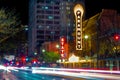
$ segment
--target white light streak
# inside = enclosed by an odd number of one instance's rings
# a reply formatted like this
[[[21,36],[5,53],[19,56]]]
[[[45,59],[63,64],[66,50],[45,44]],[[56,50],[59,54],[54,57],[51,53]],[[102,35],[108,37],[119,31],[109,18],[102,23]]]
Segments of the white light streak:
[[[120,79],[120,76],[117,74],[120,74],[120,71],[115,71],[101,70],[96,70],[82,69],[73,69],[59,68],[49,68],[41,67],[37,69],[34,69],[33,68],[32,73],[47,74],[61,75],[66,76],[78,77],[79,79],[79,77],[84,78],[89,78],[87,79],[94,78],[98,78],[109,79],[114,79],[114,80],[118,79],[116,80]]]

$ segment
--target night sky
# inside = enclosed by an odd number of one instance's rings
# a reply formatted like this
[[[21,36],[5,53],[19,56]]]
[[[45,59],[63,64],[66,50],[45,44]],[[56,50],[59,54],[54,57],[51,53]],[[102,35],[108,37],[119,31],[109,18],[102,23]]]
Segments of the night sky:
[[[119,0],[86,0],[85,4],[86,6],[86,16],[89,17],[90,17],[102,11],[102,9],[112,9],[117,10],[117,11],[120,15],[120,5]]]
[[[20,15],[20,19],[22,22],[22,24],[27,25],[28,23],[28,1],[30,0],[0,0],[0,8],[7,8],[9,10],[10,8],[10,10],[14,9],[17,14]]]
[[[85,1],[86,15],[85,13],[86,17],[87,18],[91,17],[98,13],[102,11],[102,9],[113,9],[117,10],[117,11],[120,15],[120,5],[118,1],[120,0],[87,0]],[[20,14],[20,19],[22,20],[22,24],[26,24],[24,25],[28,24],[28,1],[30,0],[0,0],[0,8],[4,7],[10,9],[15,9],[18,14]]]

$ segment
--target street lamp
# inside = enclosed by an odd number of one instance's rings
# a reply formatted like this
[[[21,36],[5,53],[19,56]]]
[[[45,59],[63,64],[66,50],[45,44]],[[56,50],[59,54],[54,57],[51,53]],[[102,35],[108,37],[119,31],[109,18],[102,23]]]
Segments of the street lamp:
[[[86,35],[84,36],[85,42],[85,56],[84,56],[86,60],[88,57],[87,53],[88,47],[88,42],[87,41],[89,37],[90,36]]]
[[[58,50],[60,46],[57,44],[56,47]]]
[[[85,42],[85,50],[86,52],[87,44],[87,39],[90,37],[87,35],[84,36]]]
[[[37,52],[34,52],[34,55],[37,55]]]
[[[59,49],[60,47],[57,43],[56,47],[57,49],[57,53],[59,53]]]
[[[90,37],[87,35],[85,35],[84,38],[87,39]]]
[[[114,35],[115,47],[115,54],[117,59],[117,55],[119,51],[117,50],[119,50],[120,38],[120,34],[116,34]],[[117,62],[117,69],[119,72],[119,59]],[[111,67],[113,66],[108,65]],[[112,63],[112,62],[111,61],[111,63]]]
[[[45,51],[45,49],[42,49],[43,54]]]

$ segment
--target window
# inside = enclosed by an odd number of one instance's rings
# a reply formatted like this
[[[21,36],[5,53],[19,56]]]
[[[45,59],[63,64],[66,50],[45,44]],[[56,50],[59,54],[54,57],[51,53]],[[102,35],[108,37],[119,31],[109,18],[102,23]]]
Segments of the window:
[[[42,23],[43,25],[44,21],[42,20],[37,20],[37,23]]]
[[[46,24],[53,24],[53,21],[46,21]]]
[[[54,16],[54,19],[60,19],[60,17],[58,16]]]
[[[54,11],[54,14],[59,14],[59,11]]]
[[[38,10],[37,9],[37,13],[42,14],[44,14],[44,11]]]
[[[47,9],[46,14],[52,14],[54,12],[50,11],[48,11]]]
[[[57,6],[55,6],[54,9],[59,9],[59,7]]]
[[[37,3],[41,3],[39,2],[43,3],[45,1],[43,0],[37,0]]]
[[[56,21],[53,23],[58,24],[59,24],[59,21]]]
[[[45,17],[42,15],[37,15],[37,19],[43,19]]]
[[[48,9],[48,6],[45,6],[45,9]]]
[[[53,16],[48,16],[48,19],[53,19]]]

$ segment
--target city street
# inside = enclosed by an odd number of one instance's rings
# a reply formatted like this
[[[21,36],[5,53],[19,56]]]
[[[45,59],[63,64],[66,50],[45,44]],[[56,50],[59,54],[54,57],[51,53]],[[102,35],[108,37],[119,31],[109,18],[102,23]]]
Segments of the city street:
[[[66,77],[51,75],[46,75],[38,74],[34,74],[31,72],[25,71],[21,71],[17,72],[13,71],[11,72],[1,71],[0,74],[0,80],[78,80],[77,78],[70,78],[72,77],[68,78],[70,77]],[[80,79],[80,80],[84,80],[85,79]]]
[[[119,0],[79,0],[11,0],[0,0],[0,80],[120,80],[120,7]]]
[[[70,79],[65,79],[61,77],[58,77],[54,76],[56,77],[52,76],[45,75],[37,74],[33,74],[30,72],[22,71],[16,72],[12,71],[14,72],[7,72],[7,73],[4,71],[3,70],[0,74],[0,78],[2,78],[0,80],[72,80]]]
[[[88,71],[84,72],[84,71],[79,72],[79,70],[75,71],[77,69],[67,69],[51,68],[35,68],[31,69],[23,68],[16,68],[14,69],[10,69],[6,72],[5,70],[0,70],[0,80],[119,80],[120,78],[118,74],[117,75],[113,74],[105,74],[89,72],[90,71],[86,72]]]

